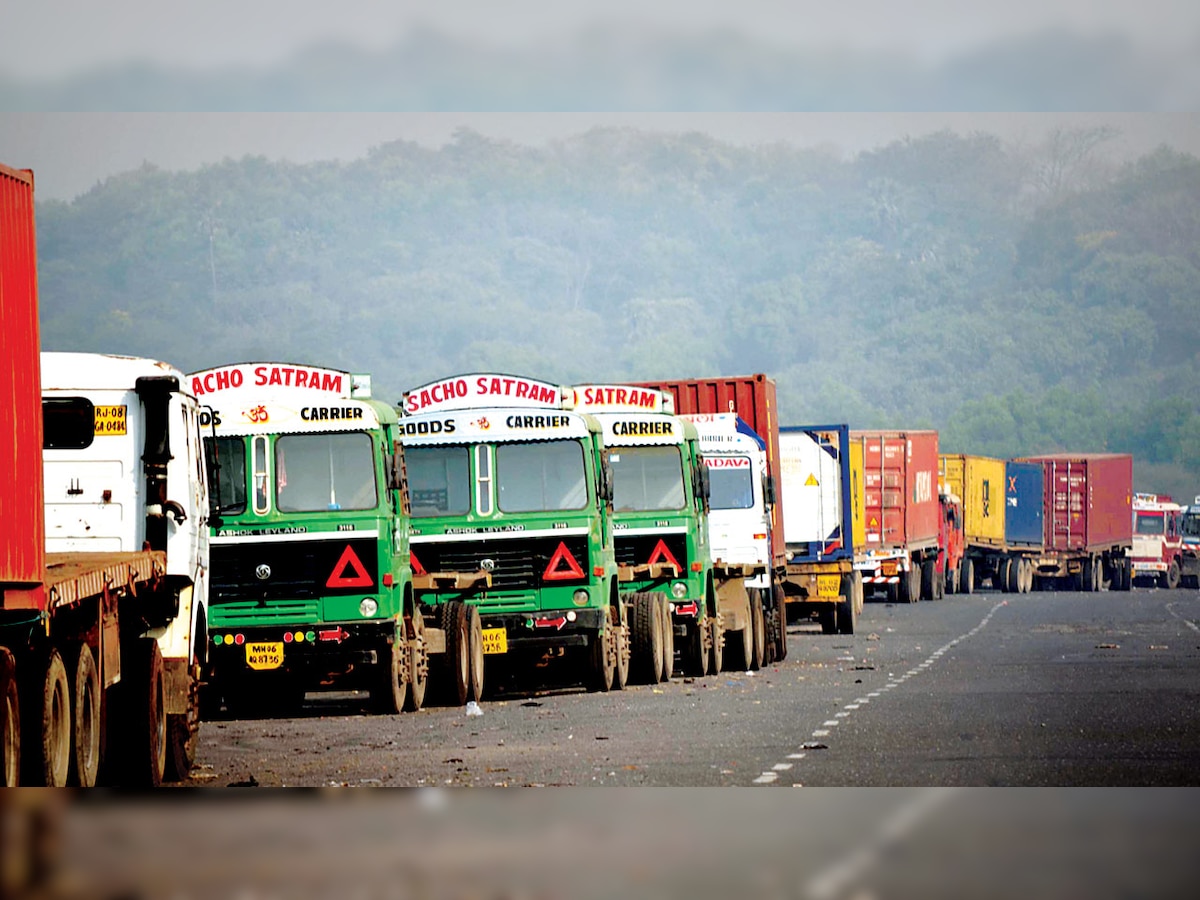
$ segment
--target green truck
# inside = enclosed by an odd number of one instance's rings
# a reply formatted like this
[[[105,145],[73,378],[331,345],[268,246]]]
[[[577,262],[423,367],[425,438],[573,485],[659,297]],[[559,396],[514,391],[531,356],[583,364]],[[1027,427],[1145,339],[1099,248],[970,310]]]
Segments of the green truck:
[[[622,602],[613,547],[612,472],[606,458],[600,425],[593,417],[566,410],[561,386],[516,375],[472,374],[451,377],[410,390],[404,396],[398,430],[403,447],[411,496],[411,561],[417,609],[428,627],[479,615],[478,647],[469,639],[472,661],[486,660],[489,683],[497,669],[526,670],[555,657],[574,657],[590,687],[600,691],[624,688],[630,669],[630,634],[626,605]],[[434,684],[449,678],[448,689],[456,691],[465,671],[456,654],[447,652],[444,665],[434,669]],[[464,668],[475,677],[469,692],[483,694],[483,667],[472,662]]]
[[[216,503],[211,525],[211,578],[205,699],[209,710],[221,699],[234,715],[294,712],[309,690],[366,690],[376,710],[387,713],[419,709],[424,703],[429,666],[429,645],[415,609],[409,564],[409,525],[402,457],[397,450],[398,417],[393,407],[370,398],[369,377],[288,362],[234,364],[190,374],[188,384],[206,410],[202,417]]]
[[[614,480],[614,534],[620,588],[630,611],[634,676],[650,684],[671,678],[677,651],[682,668],[694,676],[721,670],[724,636],[708,536],[708,472],[700,457],[696,427],[675,415],[672,396],[653,389],[623,385],[587,385],[571,388],[571,405],[576,411],[588,413],[600,422]]]

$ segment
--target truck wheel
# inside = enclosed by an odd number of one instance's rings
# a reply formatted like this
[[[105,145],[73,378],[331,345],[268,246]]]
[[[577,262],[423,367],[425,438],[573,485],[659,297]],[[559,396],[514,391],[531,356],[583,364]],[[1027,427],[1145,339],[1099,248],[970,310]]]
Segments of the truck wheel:
[[[670,681],[674,674],[675,662],[675,640],[673,615],[669,600],[665,595],[660,595],[659,608],[662,621],[662,664],[661,675],[664,682]]]
[[[936,599],[935,594],[936,563],[931,560],[927,560],[921,564],[920,573],[920,600],[931,601]]]
[[[768,623],[769,644],[773,638],[774,648],[771,663],[780,662],[786,659],[788,650],[787,639],[787,628],[786,599],[781,587],[773,585],[771,589],[774,601]],[[861,587],[861,573],[856,573],[859,577]]]
[[[439,673],[442,685],[434,685],[446,705],[460,707],[467,702],[470,685],[470,655],[467,605],[461,600],[449,600],[440,606],[439,625],[445,635],[445,648]]]
[[[961,593],[969,595],[973,593],[974,589],[974,566],[972,557],[964,556],[961,562],[959,581],[959,589]]]
[[[151,638],[140,638],[123,646],[121,706],[122,727],[119,732],[130,744],[120,750],[126,761],[123,783],[127,786],[146,788],[160,786],[165,772],[167,734],[165,704],[165,689],[162,658],[157,641]]]
[[[627,596],[632,601],[633,615],[631,642],[632,667],[637,681],[648,684],[656,684],[663,680],[664,661],[663,656],[663,595],[656,592],[638,592]]]
[[[1180,583],[1180,569],[1177,561],[1173,560],[1169,565],[1164,577],[1163,587],[1170,590],[1174,590],[1178,588]]]
[[[944,571],[939,571],[935,573],[934,586],[934,600],[940,600],[944,599],[946,592],[946,575]]]
[[[722,662],[725,669],[729,671],[750,671],[753,654],[753,626],[752,619],[748,618],[743,628],[736,632],[722,632],[730,638],[728,646],[724,648]]]
[[[709,660],[709,674],[717,674],[722,670],[724,647],[724,634],[716,617],[711,615],[707,619],[708,633],[710,637],[710,643],[708,656]]]
[[[90,647],[84,642],[79,648],[74,663],[72,706],[73,713],[71,742],[72,750],[69,783],[81,787],[92,787],[96,784],[100,758],[100,707],[101,703],[99,674]]]
[[[0,787],[15,787],[19,785],[20,767],[20,707],[16,674],[15,658],[7,648],[0,647],[0,755]]]
[[[624,690],[628,682],[630,663],[630,655],[629,642],[630,638],[628,626],[620,623],[620,615],[617,607],[610,607],[610,619],[611,627],[614,633],[615,659],[613,689],[617,691]]]
[[[402,636],[395,636],[392,642],[387,645],[384,656],[377,664],[369,694],[370,703],[373,710],[379,714],[392,715],[399,713],[403,710],[407,697],[408,683],[405,671],[405,659],[407,648]]]
[[[35,665],[21,704],[25,718],[22,729],[27,737],[24,754],[22,780],[26,785],[35,786],[60,787],[66,785],[70,765],[71,749],[70,737],[72,725],[66,669],[57,650],[51,649],[35,659]]]
[[[410,681],[404,706],[405,710],[411,712],[419,711],[424,705],[429,677],[429,659],[424,638],[423,627],[418,613],[408,624],[408,628],[412,633],[408,636],[409,666]]]
[[[751,670],[758,670],[765,664],[766,654],[766,624],[763,608],[762,591],[753,589],[750,593],[751,607],[751,616],[753,624],[753,652]]]
[[[479,702],[483,700],[485,688],[485,655],[483,650],[481,616],[476,606],[468,604],[468,641],[470,664],[470,685],[467,699]]]
[[[200,664],[197,656],[193,655],[192,664],[188,670],[188,690],[186,713],[167,715],[167,746],[168,750],[164,780],[177,783],[187,778],[194,764],[198,745],[201,721],[200,700]]]
[[[1011,559],[1006,562],[1005,569],[1005,587],[1007,592],[1017,594],[1022,593],[1021,587],[1023,580],[1023,561],[1019,559]]]
[[[857,616],[855,607],[853,577],[852,575],[843,575],[838,589],[845,599],[837,603],[835,609],[835,615],[836,633],[851,635],[855,633]]]
[[[615,674],[615,661],[611,649],[615,632],[611,627],[607,627],[601,632],[597,633],[591,643],[590,650],[590,685],[592,689],[602,693],[609,692],[612,688]]]
[[[901,572],[898,587],[898,602],[912,604],[918,602],[920,598],[920,573],[914,565],[906,572]]]

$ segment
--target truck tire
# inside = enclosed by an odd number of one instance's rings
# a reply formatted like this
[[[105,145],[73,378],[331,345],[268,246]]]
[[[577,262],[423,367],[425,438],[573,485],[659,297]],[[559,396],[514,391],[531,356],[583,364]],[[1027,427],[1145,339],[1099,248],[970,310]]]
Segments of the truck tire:
[[[164,779],[169,782],[179,782],[187,778],[194,764],[198,745],[201,720],[200,701],[200,666],[198,657],[194,655],[188,671],[188,692],[186,712],[182,714],[168,714],[167,719],[167,758]]]
[[[1180,584],[1180,568],[1177,560],[1172,560],[1162,578],[1161,586],[1166,589],[1173,590],[1177,589]]]
[[[72,721],[70,770],[68,778],[70,784],[81,787],[92,787],[96,785],[100,761],[101,731],[101,699],[99,675],[93,655],[88,643],[81,643],[73,661]]]
[[[70,766],[71,746],[70,738],[72,725],[67,674],[61,656],[55,648],[34,657],[31,677],[25,681],[25,693],[20,704],[25,718],[21,730],[26,736],[21,777],[23,784],[30,786],[60,787],[66,785]]]
[[[144,788],[160,786],[165,773],[167,731],[165,705],[165,689],[162,658],[157,641],[151,638],[139,638],[122,646],[121,727],[118,733],[127,745],[118,749],[126,761],[122,782],[126,786]]]
[[[20,740],[21,736],[20,707],[15,660],[8,648],[0,647],[0,787],[18,787],[20,780]]]
[[[971,595],[974,590],[974,566],[972,557],[964,556],[960,564],[959,590],[962,594]]]
[[[662,620],[662,663],[661,676],[663,682],[670,681],[673,676],[675,667],[675,645],[674,618],[669,600],[665,595],[660,595],[659,607]]]
[[[1089,556],[1084,562],[1080,575],[1080,582],[1079,589],[1085,592],[1096,592],[1096,570],[1098,563],[1094,558]]]
[[[609,613],[610,625],[614,633],[614,644],[615,662],[614,667],[613,690],[618,691],[623,691],[627,685],[629,676],[630,660],[629,642],[630,638],[628,625],[621,623],[620,609],[615,606],[610,606]]]
[[[632,607],[633,615],[631,638],[631,664],[632,674],[639,683],[656,684],[663,680],[664,663],[663,632],[663,595],[657,592],[637,592],[625,596]]]
[[[995,589],[1001,592],[1009,593],[1009,576],[1012,560],[1007,558],[1001,558],[998,563],[992,578],[993,585]]]
[[[936,563],[932,560],[927,560],[921,564],[920,571],[920,600],[931,601],[937,599],[935,595]]]
[[[916,566],[911,566],[907,572],[901,572],[898,584],[897,599],[899,603],[915,604],[920,600],[920,572]]]
[[[751,670],[759,670],[765,664],[766,656],[766,624],[763,606],[762,590],[754,589],[750,591],[751,611],[751,616],[753,624],[753,652]]]
[[[377,663],[369,693],[370,704],[373,711],[383,715],[395,715],[403,710],[407,698],[408,680],[405,664],[406,660],[407,648],[402,636],[394,636],[393,641],[388,643],[383,653],[383,658]]]
[[[724,651],[724,634],[719,624],[717,617],[710,615],[707,619],[707,625],[710,642],[708,657],[708,669],[710,674],[719,674],[722,668]]]
[[[468,694],[468,700],[479,702],[483,700],[485,688],[485,655],[483,651],[481,616],[476,606],[468,604],[468,643],[470,663],[470,684]]]
[[[852,574],[842,576],[839,587],[839,591],[845,599],[836,603],[835,614],[836,633],[850,635],[856,632],[857,613],[854,591],[854,579]]]
[[[412,712],[418,711],[424,706],[429,678],[429,657],[424,637],[423,623],[418,613],[412,619],[406,619],[406,629],[409,633],[407,643],[410,681],[404,706],[405,711]]]
[[[438,674],[441,684],[435,686],[442,702],[448,706],[461,707],[467,702],[470,685],[470,655],[467,604],[460,600],[450,600],[441,605],[439,611],[439,626],[445,634],[445,648]]]
[[[613,686],[615,674],[615,660],[612,652],[615,635],[614,629],[610,626],[595,634],[589,648],[589,687],[593,690],[603,693],[609,692]]]
[[[1023,593],[1022,588],[1023,583],[1024,561],[1020,559],[1011,559],[1007,561],[1005,574],[1006,592],[1016,594]]]

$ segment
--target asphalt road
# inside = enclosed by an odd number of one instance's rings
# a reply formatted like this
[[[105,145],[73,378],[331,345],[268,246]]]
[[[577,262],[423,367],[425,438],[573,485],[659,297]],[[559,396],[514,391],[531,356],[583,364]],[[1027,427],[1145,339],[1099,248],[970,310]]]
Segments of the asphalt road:
[[[1010,595],[986,591],[908,606],[868,601],[855,636],[825,636],[810,624],[790,627],[788,659],[756,673],[733,672],[598,695],[569,684],[569,671],[547,672],[547,679],[483,704],[478,718],[458,708],[433,707],[400,716],[369,716],[355,694],[311,695],[300,717],[205,722],[196,767],[186,786],[645,786],[1180,786],[1200,783],[1200,591],[1135,589],[1132,593]]]

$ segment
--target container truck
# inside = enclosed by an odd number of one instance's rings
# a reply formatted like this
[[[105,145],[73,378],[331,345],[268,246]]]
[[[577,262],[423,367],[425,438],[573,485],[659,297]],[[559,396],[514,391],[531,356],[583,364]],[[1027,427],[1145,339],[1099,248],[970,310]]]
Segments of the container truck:
[[[855,527],[861,522],[861,541],[855,540],[854,570],[861,574],[865,589],[885,592],[888,602],[915,603],[924,596],[932,599],[936,593],[939,550],[939,520],[942,514],[937,490],[938,462],[938,435],[936,431],[871,431],[850,431],[852,478],[861,508]]]
[[[1180,586],[1182,578],[1183,554],[1183,536],[1181,527],[1184,508],[1165,495],[1138,492],[1133,495],[1134,518],[1132,552],[1133,579],[1135,583],[1150,584],[1173,590]]]
[[[189,374],[192,391],[206,404],[207,445],[218,502],[212,529],[212,600],[209,625],[210,648],[205,687],[212,708],[222,701],[233,715],[294,714],[309,690],[366,690],[373,709],[387,715],[424,705],[429,666],[428,639],[414,605],[409,564],[407,498],[402,457],[397,448],[398,417],[392,406],[370,398],[369,377],[332,369],[287,362],[234,363]]]
[[[200,440],[199,407],[180,371],[159,361],[87,354],[40,354],[32,172],[0,166],[0,354],[10,367],[0,391],[0,533],[0,772],[4,785],[90,786],[100,782],[145,787],[185,777],[193,762],[199,730],[198,677],[203,660],[208,567],[207,484]]]
[[[411,493],[413,582],[419,615],[432,626],[466,608],[481,619],[481,652],[492,684],[494,668],[512,674],[565,656],[582,665],[588,685],[601,692],[625,687],[631,656],[628,609],[622,600],[613,540],[613,472],[603,444],[603,427],[594,417],[569,410],[563,387],[527,377],[497,373],[452,376],[408,391],[403,397],[400,430]]]
[[[614,545],[623,600],[630,609],[632,669],[647,684],[671,678],[677,650],[681,669],[694,676],[719,672],[725,661],[725,630],[737,633],[736,664],[744,670],[752,666],[753,640],[749,598],[740,580],[717,576],[710,551],[708,508],[709,471],[702,464],[697,429],[692,423],[673,415],[673,398],[664,392],[630,385],[585,385],[568,388],[571,409],[593,416],[602,425],[604,445],[614,478],[613,518]]]
[[[1042,521],[1043,496],[1042,467],[1034,463],[1019,463],[990,457],[962,454],[941,454],[939,458],[939,484],[962,500],[965,550],[958,571],[951,584],[952,590],[970,594],[980,582],[988,579],[997,590],[1025,594],[1033,588],[1034,561],[1042,552],[1043,532]]]
[[[1132,583],[1132,457],[1128,454],[1104,453],[1060,453],[1017,458],[1016,462],[1040,464],[1043,476],[1043,535],[1041,547],[1032,557],[1034,591],[1051,587],[1089,592],[1099,591],[1107,584],[1117,590],[1129,590]]]
[[[765,454],[765,480],[754,496],[755,510],[752,515],[766,521],[767,572],[751,577],[747,585],[748,590],[757,591],[763,607],[764,633],[763,662],[768,663],[785,658],[787,652],[786,631],[785,590],[787,583],[787,559],[784,541],[782,512],[777,491],[780,450],[776,387],[774,380],[763,374],[641,382],[640,386],[666,391],[673,397],[677,413],[685,416],[731,414],[738,416],[760,440]],[[750,541],[756,541],[762,531],[750,531]]]
[[[1198,495],[1190,506],[1185,509],[1181,523],[1181,528],[1183,539],[1183,550],[1181,558],[1181,584],[1185,587],[1196,589],[1200,587],[1200,495]]]

